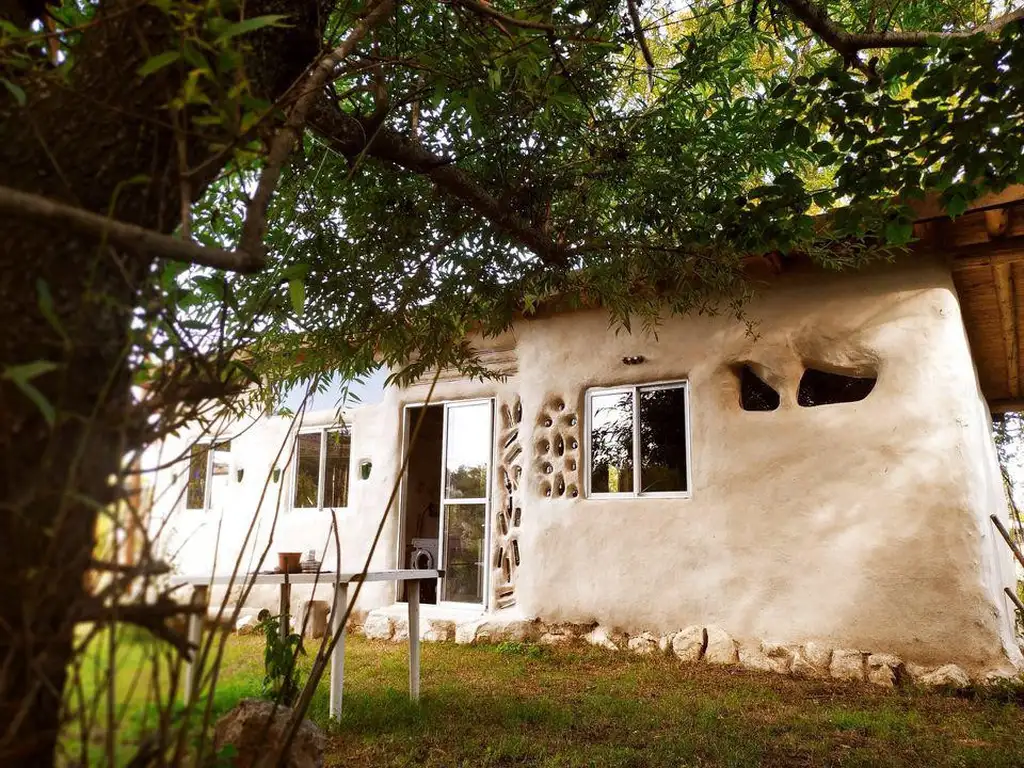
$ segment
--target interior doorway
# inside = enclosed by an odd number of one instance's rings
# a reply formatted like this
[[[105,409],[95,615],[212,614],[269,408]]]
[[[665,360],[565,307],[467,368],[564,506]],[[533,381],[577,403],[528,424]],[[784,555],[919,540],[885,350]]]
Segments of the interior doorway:
[[[422,414],[423,419],[418,438],[410,453],[404,494],[401,549],[404,567],[438,567],[446,572],[439,585],[423,586],[420,597],[423,603],[443,602],[481,605],[485,602],[487,583],[489,500],[493,443],[493,404],[491,400],[473,400],[407,408],[405,428],[409,438]]]

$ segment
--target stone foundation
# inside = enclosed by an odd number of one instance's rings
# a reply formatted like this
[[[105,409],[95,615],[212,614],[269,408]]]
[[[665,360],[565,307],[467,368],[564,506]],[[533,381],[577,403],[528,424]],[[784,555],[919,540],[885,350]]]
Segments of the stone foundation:
[[[612,651],[625,651],[641,654],[673,655],[682,662],[704,663],[786,675],[799,678],[831,678],[842,681],[865,682],[890,688],[910,683],[931,687],[965,688],[974,682],[985,683],[1006,676],[1001,674],[983,675],[973,680],[963,668],[955,664],[925,667],[902,659],[894,655],[867,650],[833,647],[817,642],[795,644],[773,641],[739,642],[717,625],[695,625],[661,636],[648,632],[628,634],[595,624],[545,624],[539,620],[489,615],[465,621],[421,617],[421,638],[427,642],[452,641],[461,644],[498,644],[504,642],[532,642],[549,645],[583,642]],[[368,613],[360,630],[369,638],[399,642],[409,639],[407,620],[380,610]]]

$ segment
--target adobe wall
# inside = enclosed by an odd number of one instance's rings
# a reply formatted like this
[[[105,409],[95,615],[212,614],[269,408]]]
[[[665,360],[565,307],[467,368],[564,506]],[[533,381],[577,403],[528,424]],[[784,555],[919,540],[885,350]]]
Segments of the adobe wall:
[[[490,609],[553,623],[596,623],[617,631],[666,634],[690,625],[718,625],[739,641],[809,642],[895,654],[919,664],[960,663],[975,673],[1021,661],[1012,637],[1012,614],[1001,589],[1015,580],[1009,554],[987,516],[1007,514],[988,416],[978,385],[950,275],[943,265],[918,262],[913,266],[883,266],[861,273],[783,275],[746,308],[756,334],[732,316],[666,318],[655,337],[612,330],[605,311],[585,311],[522,322],[506,337],[482,343],[508,377],[503,381],[471,381],[443,376],[434,389],[432,401],[494,396],[496,400],[496,470],[492,484]],[[692,497],[687,499],[585,499],[582,494],[584,393],[588,387],[685,379],[690,387]],[[393,502],[372,566],[385,568],[399,565],[399,507],[392,495],[400,466],[403,406],[425,401],[430,381],[405,389],[389,389],[383,403],[354,411],[350,507],[339,512],[343,570],[360,569],[383,511]],[[864,401],[805,408],[795,402],[803,364],[878,371],[877,385]],[[284,511],[275,540],[303,551],[329,539],[329,513]],[[783,397],[778,411],[742,411],[735,362],[755,362]],[[252,449],[262,460],[288,429],[280,425],[253,430]],[[391,603],[395,594],[389,585],[368,585],[359,606],[363,611]],[[237,504],[247,516],[259,494],[247,475]],[[515,477],[511,506],[521,510],[513,526],[505,477]],[[373,465],[370,480],[357,479],[362,460]],[[196,549],[189,561],[201,567],[210,556]],[[515,540],[521,563],[504,563]],[[643,355],[642,365],[623,365],[623,356]],[[224,527],[237,528],[246,515],[238,514]],[[560,436],[565,448],[560,456],[552,448]]]
[[[894,653],[923,664],[954,660],[976,669],[998,667],[1012,646],[1011,614],[1001,587],[1013,583],[1010,556],[987,516],[1006,513],[987,409],[981,396],[951,280],[944,267],[934,265],[909,268],[885,267],[866,274],[788,276],[747,310],[758,335],[753,339],[740,322],[728,317],[666,320],[656,339],[611,333],[603,312],[578,313],[522,324],[518,330],[519,390],[527,421],[554,395],[582,414],[584,390],[592,386],[686,378],[691,385],[692,499],[606,500],[545,496],[544,475],[529,472],[516,594],[522,612],[550,621],[597,622],[607,626],[666,632],[688,624],[715,623],[737,638],[809,641]],[[864,401],[806,408],[796,405],[796,393],[804,363],[851,368],[877,366],[877,386]],[[760,364],[782,397],[779,410],[749,413],[740,408],[738,379],[729,364],[746,361]],[[644,355],[643,365],[625,366],[623,356]]]

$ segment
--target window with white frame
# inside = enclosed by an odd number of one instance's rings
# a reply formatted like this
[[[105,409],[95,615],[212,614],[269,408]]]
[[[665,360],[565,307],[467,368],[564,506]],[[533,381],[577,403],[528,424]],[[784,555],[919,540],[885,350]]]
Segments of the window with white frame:
[[[185,506],[189,510],[201,510],[213,508],[214,503],[222,503],[221,493],[230,481],[230,462],[231,440],[226,440],[193,444],[190,450]]]
[[[587,495],[592,497],[689,496],[690,485],[688,387],[685,381],[588,390],[586,397],[586,471]]]
[[[346,428],[325,428],[320,430],[299,433],[296,438],[294,462],[292,507],[297,509],[314,508],[345,508],[348,504],[350,449],[351,441],[350,431]]]

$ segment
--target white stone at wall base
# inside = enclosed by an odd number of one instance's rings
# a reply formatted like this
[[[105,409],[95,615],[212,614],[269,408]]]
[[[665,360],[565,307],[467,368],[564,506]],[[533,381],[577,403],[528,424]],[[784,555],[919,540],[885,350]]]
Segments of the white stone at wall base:
[[[796,650],[794,647],[775,642],[763,642],[761,648],[761,650],[768,659],[771,666],[771,671],[781,674],[790,674],[796,654]]]
[[[771,660],[763,651],[759,643],[742,645],[738,652],[738,663],[743,667],[754,671],[765,672],[775,672],[775,667]]]
[[[656,636],[649,632],[644,632],[639,635],[629,638],[627,645],[628,649],[639,654],[650,654],[659,651],[659,640]]]
[[[692,662],[699,661],[703,656],[707,641],[707,634],[704,628],[699,626],[690,626],[675,634],[672,640],[672,652],[682,661],[688,661]]]
[[[920,676],[917,681],[921,685],[933,687],[947,686],[957,688],[965,688],[971,685],[970,678],[962,668],[955,664],[947,664]]]
[[[427,642],[449,642],[454,638],[456,623],[453,621],[438,619],[425,619],[421,621],[421,639]]]
[[[394,632],[394,626],[391,617],[383,613],[371,611],[367,616],[363,624],[363,632],[366,637],[371,639],[390,640]]]
[[[703,659],[709,664],[730,665],[738,662],[737,643],[724,629],[716,625],[709,625],[706,629],[706,641]]]
[[[614,642],[612,633],[606,627],[597,626],[590,632],[584,638],[589,644],[609,650],[619,650],[619,646]]]
[[[858,650],[844,649],[834,649],[830,667],[830,673],[833,678],[850,681],[863,681],[865,677],[864,662],[864,654]]]
[[[867,676],[869,682],[887,687],[895,687],[899,680],[904,666],[901,659],[891,654],[870,654],[867,660],[868,669]]]
[[[249,635],[253,634],[257,631],[258,625],[256,617],[251,614],[239,616],[235,624],[235,632],[240,635]]]

